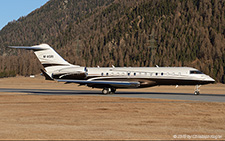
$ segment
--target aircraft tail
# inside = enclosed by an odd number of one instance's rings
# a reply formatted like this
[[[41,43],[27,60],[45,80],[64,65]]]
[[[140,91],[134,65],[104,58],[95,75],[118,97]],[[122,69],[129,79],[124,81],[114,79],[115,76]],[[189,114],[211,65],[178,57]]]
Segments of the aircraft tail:
[[[22,46],[8,46],[11,48],[24,49],[29,50],[33,50],[35,54],[47,72],[47,74],[49,74],[53,72],[62,68],[73,66],[76,67],[80,67],[71,64],[66,61],[52,48],[47,44],[39,44],[41,45],[30,46],[32,47]]]

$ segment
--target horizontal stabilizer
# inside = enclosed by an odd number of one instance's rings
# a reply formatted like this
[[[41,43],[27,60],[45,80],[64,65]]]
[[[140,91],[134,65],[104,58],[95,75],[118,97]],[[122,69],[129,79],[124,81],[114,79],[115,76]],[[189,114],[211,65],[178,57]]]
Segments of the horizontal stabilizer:
[[[9,46],[10,48],[21,49],[32,50],[37,51],[41,50],[45,50],[46,49],[41,47],[35,46]]]

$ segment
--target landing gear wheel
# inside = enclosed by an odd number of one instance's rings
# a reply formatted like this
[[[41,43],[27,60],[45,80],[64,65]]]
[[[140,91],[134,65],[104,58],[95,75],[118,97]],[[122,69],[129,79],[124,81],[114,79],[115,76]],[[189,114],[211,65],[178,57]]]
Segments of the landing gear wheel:
[[[102,94],[106,95],[109,94],[109,90],[106,88],[105,87],[102,91]]]
[[[114,94],[116,90],[115,88],[103,88],[102,93],[103,94],[105,95],[110,94]]]
[[[200,85],[196,85],[194,95],[199,95],[200,93],[200,89],[198,89],[202,86]]]
[[[102,91],[103,94],[106,95],[112,93],[112,89],[110,88],[104,88]]]
[[[117,91],[116,90],[115,88],[111,88],[111,94],[113,94]]]
[[[194,94],[195,95],[199,95],[201,93],[199,91],[195,91]]]

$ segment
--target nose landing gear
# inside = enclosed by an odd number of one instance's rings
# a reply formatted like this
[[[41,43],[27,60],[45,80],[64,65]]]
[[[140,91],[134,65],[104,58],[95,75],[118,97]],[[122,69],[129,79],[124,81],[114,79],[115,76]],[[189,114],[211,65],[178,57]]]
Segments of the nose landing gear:
[[[195,89],[194,95],[199,95],[200,93],[200,89],[198,89],[202,86],[201,85],[197,85],[196,84]]]

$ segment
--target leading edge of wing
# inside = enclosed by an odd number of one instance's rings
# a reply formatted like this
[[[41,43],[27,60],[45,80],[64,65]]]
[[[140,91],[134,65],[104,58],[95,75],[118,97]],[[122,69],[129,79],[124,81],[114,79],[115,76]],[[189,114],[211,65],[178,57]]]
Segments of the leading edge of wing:
[[[130,85],[134,85],[139,86],[140,84],[140,82],[136,82],[122,81],[94,81],[80,80],[69,80],[61,79],[57,79],[58,82],[63,82],[72,83],[87,84],[99,84],[114,85],[125,85],[129,86]]]

